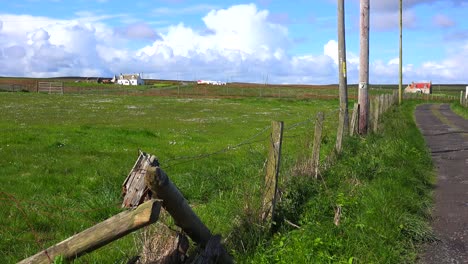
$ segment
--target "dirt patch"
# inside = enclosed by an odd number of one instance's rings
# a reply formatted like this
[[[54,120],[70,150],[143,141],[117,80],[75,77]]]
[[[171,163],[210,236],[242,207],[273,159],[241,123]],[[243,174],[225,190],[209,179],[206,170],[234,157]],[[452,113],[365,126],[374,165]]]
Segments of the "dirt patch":
[[[448,104],[425,104],[417,107],[415,113],[417,124],[424,136],[427,144],[431,151],[432,158],[438,174],[434,194],[435,203],[432,226],[438,241],[425,245],[420,263],[436,263],[440,264],[447,263],[468,263],[468,147],[468,121],[453,113]]]

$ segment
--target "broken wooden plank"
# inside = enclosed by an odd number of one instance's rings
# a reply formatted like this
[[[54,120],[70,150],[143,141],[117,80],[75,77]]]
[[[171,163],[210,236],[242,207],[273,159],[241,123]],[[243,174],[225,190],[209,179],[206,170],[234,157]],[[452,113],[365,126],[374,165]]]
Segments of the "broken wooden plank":
[[[141,204],[146,200],[150,199],[149,190],[145,182],[145,177],[148,166],[157,161],[154,156],[147,154],[144,152],[140,151],[140,154],[135,164],[125,180],[122,186],[122,192],[123,200],[122,207],[127,208],[133,208]]]
[[[73,236],[30,257],[19,262],[19,264],[46,264],[53,262],[55,257],[61,256],[66,260],[72,260],[82,255],[93,251],[132,232],[157,221],[160,211],[160,203],[155,200],[151,200],[132,210],[125,211],[110,218]]]

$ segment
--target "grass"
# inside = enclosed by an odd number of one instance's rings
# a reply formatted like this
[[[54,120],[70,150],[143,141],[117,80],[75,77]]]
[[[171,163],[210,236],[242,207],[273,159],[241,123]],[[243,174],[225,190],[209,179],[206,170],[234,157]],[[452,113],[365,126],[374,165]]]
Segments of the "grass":
[[[253,250],[237,254],[241,263],[415,263],[417,259],[418,247],[422,242],[434,239],[428,224],[431,202],[431,194],[434,178],[433,166],[423,139],[414,122],[413,113],[416,103],[407,101],[401,108],[395,109],[384,115],[382,133],[371,135],[365,138],[352,138],[347,140],[343,153],[334,166],[323,174],[324,181],[309,181],[306,185],[309,192],[304,192],[292,185],[290,192],[306,195],[304,207],[295,217],[300,229],[292,228],[286,224],[272,239],[264,239],[262,243]],[[334,226],[335,211],[338,205],[341,209],[340,226]]]
[[[433,238],[427,225],[433,174],[431,161],[422,138],[414,123],[412,113],[416,103],[408,101],[400,109],[394,109],[384,117],[382,133],[364,138],[351,138],[345,144],[344,152],[333,167],[323,174],[324,182],[296,176],[292,169],[299,159],[309,156],[314,118],[318,111],[326,112],[322,159],[334,146],[338,100],[304,100],[252,98],[236,99],[203,99],[92,95],[51,95],[27,93],[0,93],[0,218],[0,249],[2,262],[15,262],[68,237],[119,212],[121,184],[136,159],[138,148],[157,155],[162,166],[209,228],[227,239],[228,248],[239,263],[415,263],[418,244]],[[279,209],[278,232],[272,235],[254,225],[254,210],[262,191],[263,165],[267,155],[268,131],[271,120],[284,120],[285,125],[280,186],[283,196]],[[120,263],[139,253],[137,234],[128,236],[78,260],[77,263]],[[343,212],[337,228],[332,221],[338,205]],[[297,230],[287,224],[285,220],[301,227]]]
[[[283,146],[282,174],[286,174],[295,163],[298,157],[308,152],[315,114],[319,111],[327,112],[324,154],[333,147],[338,101],[267,99],[186,99],[132,96],[78,95],[52,95],[29,93],[0,93],[0,219],[0,263],[16,262],[95,224],[119,212],[121,185],[136,158],[138,148],[157,155],[162,166],[209,228],[227,238],[236,231],[237,220],[244,212],[245,200],[260,193],[263,174],[263,164],[267,155],[268,131],[271,120],[283,120],[285,124],[285,139]],[[137,253],[136,239],[132,234],[82,258],[77,263],[116,263],[124,262]],[[236,148],[231,147],[246,140],[245,144]],[[217,155],[204,155],[216,151]]]
[[[461,103],[457,102],[456,103],[452,103],[451,106],[452,111],[453,111],[459,115],[465,118],[466,119],[468,119],[468,107],[465,107],[459,104]]]

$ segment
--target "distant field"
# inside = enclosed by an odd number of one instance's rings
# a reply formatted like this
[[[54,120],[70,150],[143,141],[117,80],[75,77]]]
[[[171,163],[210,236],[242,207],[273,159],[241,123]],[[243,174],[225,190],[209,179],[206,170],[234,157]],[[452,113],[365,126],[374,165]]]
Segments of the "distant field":
[[[111,84],[103,84],[90,82],[78,77],[71,77],[67,78],[36,79],[32,78],[0,78],[0,90],[8,85],[14,85],[13,89],[22,90],[35,91],[37,81],[60,81],[64,83],[64,93],[122,95],[173,96],[179,97],[220,98],[266,97],[271,98],[284,98],[303,99],[307,98],[328,99],[334,99],[338,98],[338,86],[334,84],[330,85],[288,85],[245,83],[229,83],[225,86],[203,85],[198,85],[192,81],[162,80],[145,79],[146,85],[135,87],[123,86]],[[465,85],[452,85],[434,84],[433,89],[433,94],[443,94],[453,96],[457,96],[460,90],[464,89]],[[392,85],[370,84],[370,94],[375,95],[385,93],[390,93],[394,90],[398,89],[398,85]],[[357,98],[358,93],[356,84],[348,84],[348,95],[351,101]]]
[[[174,181],[210,229],[228,239],[247,201],[259,196],[263,175],[263,166],[266,156],[270,120],[281,120],[285,122],[285,136],[281,175],[286,178],[297,157],[309,154],[314,117],[318,111],[326,111],[325,135],[322,156],[334,145],[338,100],[236,99],[194,99],[140,96],[76,95],[51,95],[31,93],[0,93],[0,219],[0,259],[3,264],[15,262],[103,220],[119,211],[121,185],[137,156],[138,148],[158,156],[162,167]],[[138,236],[129,236],[83,258],[77,263],[112,263],[124,261],[137,252]],[[238,148],[230,148],[241,142],[245,143]]]

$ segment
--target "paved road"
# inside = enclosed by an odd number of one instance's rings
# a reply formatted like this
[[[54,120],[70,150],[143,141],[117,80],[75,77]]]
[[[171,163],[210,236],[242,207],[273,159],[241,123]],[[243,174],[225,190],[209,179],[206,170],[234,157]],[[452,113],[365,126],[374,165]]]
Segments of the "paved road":
[[[435,190],[435,203],[432,226],[439,241],[427,245],[421,259],[423,263],[432,264],[457,263],[468,263],[468,121],[453,113],[447,104],[425,104],[417,107],[415,113],[417,123],[426,140],[427,144],[431,151],[434,164],[437,169],[438,175]]]

